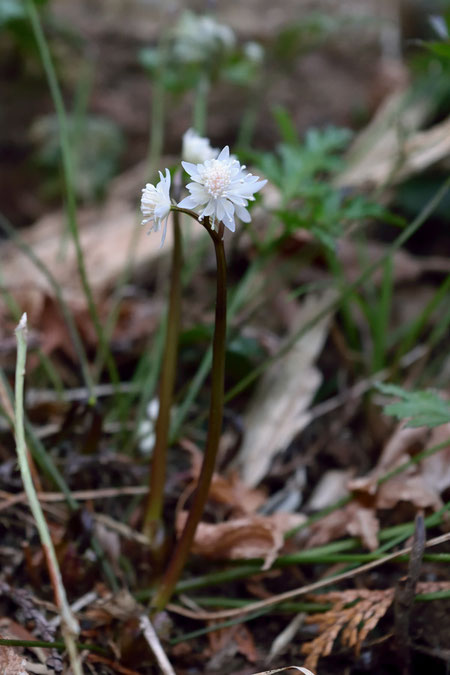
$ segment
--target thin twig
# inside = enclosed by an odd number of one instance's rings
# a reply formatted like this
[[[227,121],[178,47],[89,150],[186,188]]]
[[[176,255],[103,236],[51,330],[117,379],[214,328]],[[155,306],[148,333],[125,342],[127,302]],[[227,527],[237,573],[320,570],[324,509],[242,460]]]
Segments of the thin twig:
[[[176,674],[164,651],[154,628],[149,619],[145,614],[140,617],[140,627],[147,642],[158,663],[159,666],[164,675],[176,675]]]
[[[76,600],[71,606],[72,612],[78,612],[94,602],[98,599],[98,595],[95,591],[91,591]],[[51,619],[48,623],[51,628],[55,628],[60,625],[61,621],[61,617],[58,615]]]
[[[82,675],[82,668],[74,638],[79,634],[79,625],[69,606],[53,544],[45,518],[32,481],[26,448],[23,409],[23,397],[27,344],[26,338],[27,332],[27,317],[24,313],[16,329],[17,347],[17,354],[15,388],[15,424],[16,446],[19,466],[25,490],[41,541],[44,552],[57,606],[61,615],[63,637],[66,645],[74,675]]]
[[[95,490],[84,490],[74,491],[71,493],[74,499],[81,501],[112,498],[116,498],[124,496],[138,496],[146,494],[149,489],[145,486],[128,486],[116,488],[106,488]],[[0,504],[0,511],[16,504],[21,503],[26,501],[26,493],[22,493],[14,494],[0,490],[0,498],[5,500],[5,503]],[[66,501],[66,496],[60,492],[38,492],[38,498],[40,502],[44,502],[53,503]]]

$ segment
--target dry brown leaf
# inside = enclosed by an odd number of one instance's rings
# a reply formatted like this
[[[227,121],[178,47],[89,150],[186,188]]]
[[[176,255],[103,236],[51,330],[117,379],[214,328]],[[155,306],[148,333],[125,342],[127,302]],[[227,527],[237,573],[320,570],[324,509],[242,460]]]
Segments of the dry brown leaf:
[[[228,506],[232,508],[233,515],[244,515],[254,513],[265,501],[267,496],[266,491],[260,488],[250,488],[242,482],[236,471],[231,471],[227,476],[223,476],[215,472],[213,475],[209,492],[209,499]],[[203,460],[203,455],[194,443],[186,439],[182,439],[180,443],[181,447],[190,453],[192,465],[192,471],[195,483],[191,488],[195,487],[197,481],[199,476]]]
[[[393,257],[394,280],[396,284],[416,281],[420,276],[430,272],[446,274],[450,271],[450,260],[443,256],[415,256],[402,249],[394,252]],[[344,273],[348,282],[354,282],[363,272],[366,259],[373,263],[382,258],[387,253],[388,245],[372,240],[368,240],[365,245],[365,255],[362,260],[359,244],[350,238],[342,237],[339,242],[338,255]],[[381,282],[384,274],[383,267],[381,266],[371,275],[371,280],[377,284]],[[418,310],[416,306],[416,316]]]
[[[420,472],[425,484],[437,493],[440,494],[450,486],[450,446],[442,449],[438,452],[424,459],[420,463]],[[427,446],[432,447],[440,444],[446,441],[450,438],[450,425],[446,424],[435,428],[431,430],[430,437]]]
[[[347,531],[350,535],[361,538],[362,542],[369,550],[373,551],[377,549],[378,545],[378,534],[380,526],[374,510],[370,508],[360,507],[355,509],[353,516],[348,522]]]
[[[410,453],[417,451],[422,449],[429,435],[429,430],[425,428],[407,428],[402,422],[396,429],[383,449],[376,465],[370,473],[363,477],[350,480],[347,487],[352,491],[361,491],[374,495],[377,489],[376,482],[381,476],[403,463],[410,458]]]
[[[271,565],[284,544],[284,533],[304,520],[303,516],[296,514],[279,513],[271,516],[250,515],[246,517],[215,524],[202,522],[198,525],[192,549],[192,553],[204,556],[211,559],[241,559],[262,558],[264,562],[263,569],[268,569]],[[187,512],[182,511],[177,518],[177,531],[180,535],[186,521]]]
[[[360,537],[369,550],[375,550],[378,546],[377,536],[379,529],[379,523],[377,518],[375,509],[361,504],[356,497],[348,504],[342,508],[332,512],[312,525],[308,535],[308,548],[324,545],[331,541],[348,535]]]
[[[13,648],[0,646],[0,675],[28,675],[28,671],[25,668],[26,663],[24,658],[18,655]]]
[[[234,636],[234,638],[238,646],[238,652],[245,656],[250,663],[254,663],[258,660],[258,656],[256,648],[253,637],[248,628],[248,627],[243,624],[238,624],[240,625],[236,626],[237,630]]]
[[[135,268],[141,267],[163,255],[169,255],[172,243],[172,226],[168,225],[165,246],[161,249],[159,236],[147,236],[145,229],[139,223],[137,215],[137,204],[130,206],[125,202],[120,202],[113,196],[100,208],[79,209],[80,238],[90,284],[95,297],[115,283],[126,266],[131,244],[137,230],[139,239],[134,251]],[[68,302],[75,305],[80,310],[87,305],[81,287],[74,248],[70,240],[67,246],[62,246],[62,234],[66,226],[64,213],[58,212],[43,217],[22,234],[24,241],[33,248],[34,253],[51,272],[60,286]],[[36,289],[53,298],[53,290],[45,277],[13,243],[7,241],[0,244],[0,263],[3,281],[9,289]],[[183,226],[184,235],[188,231],[191,242],[204,234],[204,230],[187,221]]]
[[[308,512],[313,511],[319,511],[327,507],[336,502],[348,493],[348,483],[353,474],[353,470],[336,470],[326,471],[321,477],[315,487],[311,496],[306,505]]]
[[[409,176],[430,166],[446,157],[450,151],[450,120],[447,120],[424,132],[418,131],[425,121],[430,109],[430,102],[424,99],[419,100],[412,104],[410,98],[410,89],[393,93],[385,100],[368,126],[358,135],[351,148],[348,157],[347,167],[338,177],[336,182],[338,186],[362,186],[368,184],[377,186],[402,180]]]
[[[431,508],[437,510],[442,507],[442,502],[435,490],[427,485],[421,475],[400,475],[393,478],[379,486],[377,493],[375,504],[377,509],[389,509],[394,507],[400,502],[405,502],[413,504],[416,508],[421,509]]]
[[[26,641],[36,641],[36,636],[32,634],[29,630],[9,617],[0,617],[0,627],[2,635],[2,638],[10,639],[14,639]],[[48,654],[48,650],[41,647],[30,647],[31,650],[36,656],[42,664],[46,663]]]
[[[287,354],[271,366],[262,377],[244,418],[244,437],[237,461],[243,480],[247,485],[255,486],[264,478],[276,453],[285,449],[292,440],[311,420],[307,409],[322,380],[319,370],[313,365],[321,351],[327,335],[330,318],[328,314],[294,344]],[[292,335],[333,301],[336,292],[331,290],[319,296],[310,296],[300,308],[292,328]]]
[[[235,651],[243,655],[251,663],[255,663],[259,659],[253,637],[248,628],[243,624],[238,624],[227,628],[223,628],[208,633],[209,644],[213,652],[224,651],[231,640],[235,646]],[[210,626],[215,625],[211,621]],[[214,664],[217,666],[217,662]]]
[[[28,672],[25,668],[26,663],[24,658],[16,652],[12,647],[0,646],[0,675],[28,675]],[[3,639],[2,634],[0,637]]]
[[[442,507],[442,503],[436,491],[425,480],[421,475],[405,472],[377,486],[376,481],[371,478],[349,482],[356,489],[352,501],[344,507],[329,514],[312,525],[308,534],[308,547],[320,546],[347,535],[360,537],[363,544],[370,550],[375,550],[379,545],[378,539],[379,523],[376,510],[385,509],[392,509],[401,502],[410,503],[418,509],[425,509],[430,508],[436,510]]]
[[[376,466],[367,476],[349,481],[348,488],[355,493],[354,503],[362,502],[372,512],[371,523],[376,519],[376,510],[381,509],[391,509],[401,502],[410,503],[418,509],[438,509],[442,507],[440,493],[450,485],[450,448],[445,448],[379,485],[377,483],[379,478],[407,461],[418,451],[435,446],[450,438],[450,424],[440,426],[431,431],[426,428],[406,428],[402,423],[396,430],[386,445]],[[376,548],[372,535],[377,536],[372,529],[371,541],[359,531],[357,520],[362,515],[360,507],[353,507],[358,509],[358,515],[348,506],[339,518],[338,511],[334,519],[328,524],[328,534],[339,532],[345,526],[347,532],[361,536],[365,544],[371,549]],[[369,523],[369,514],[365,514],[366,524]],[[325,531],[321,534],[326,534],[327,526],[325,521]],[[348,520],[349,526],[344,525]]]
[[[354,493],[352,501],[344,507],[329,514],[312,525],[308,538],[308,546],[319,546],[346,535],[358,536],[369,550],[375,550],[378,546],[379,523],[376,511],[383,509],[392,509],[401,502],[410,503],[418,509],[439,509],[442,505],[439,492],[450,484],[450,468],[447,463],[450,457],[450,449],[447,448],[396,476],[378,485],[377,481],[380,477],[409,460],[412,453],[423,450],[424,443],[430,448],[450,437],[450,425],[444,425],[431,432],[426,428],[412,429],[400,425],[387,443],[376,466],[367,476],[349,480],[347,486],[348,490]],[[441,481],[436,477],[440,471],[442,475]]]

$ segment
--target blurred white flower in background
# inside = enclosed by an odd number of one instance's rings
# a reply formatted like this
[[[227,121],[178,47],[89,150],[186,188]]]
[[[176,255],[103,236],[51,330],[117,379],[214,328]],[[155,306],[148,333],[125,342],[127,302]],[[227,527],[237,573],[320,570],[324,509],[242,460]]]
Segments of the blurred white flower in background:
[[[216,221],[222,221],[227,228],[235,232],[235,215],[244,222],[250,222],[251,218],[247,208],[248,202],[254,200],[254,195],[268,182],[245,171],[245,166],[240,164],[238,160],[230,156],[228,146],[226,146],[216,159],[210,159],[198,164],[182,162],[183,167],[191,177],[193,182],[188,184],[187,188],[191,194],[180,202],[178,206],[182,208],[201,209],[200,218],[208,216],[211,220],[211,225],[214,230]]]
[[[159,171],[160,180],[156,187],[148,182],[142,191],[141,204],[141,210],[144,217],[142,221],[142,225],[152,222],[153,224],[148,232],[154,231],[156,232],[163,228],[161,243],[161,247],[165,239],[167,227],[167,221],[171,207],[170,192],[171,178],[169,170],[167,168],[165,176]]]
[[[250,41],[246,43],[245,42],[243,51],[246,58],[250,61],[256,64],[262,63],[264,59],[264,49],[260,43],[254,41]]]
[[[196,63],[208,61],[213,56],[221,52],[228,51],[234,47],[236,41],[234,33],[230,27],[219,23],[212,17],[205,15],[198,15],[187,10],[181,16],[173,32],[174,39],[173,54],[178,60],[185,63]]]
[[[151,400],[147,407],[146,414],[146,419],[142,420],[139,426],[137,435],[138,439],[138,446],[142,455],[146,456],[151,455],[154,447],[156,438],[155,431],[155,426],[159,411],[159,400],[155,398]]]
[[[193,129],[188,129],[183,136],[182,147],[182,159],[195,164],[202,163],[209,159],[217,158],[220,149],[211,147],[209,139],[201,136]]]

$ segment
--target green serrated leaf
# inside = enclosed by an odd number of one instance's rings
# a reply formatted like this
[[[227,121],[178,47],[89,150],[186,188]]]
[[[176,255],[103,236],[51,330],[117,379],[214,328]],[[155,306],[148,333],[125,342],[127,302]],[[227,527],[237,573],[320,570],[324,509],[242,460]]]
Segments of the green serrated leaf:
[[[433,391],[427,390],[417,391],[411,392],[395,385],[378,383],[376,386],[378,390],[387,395],[400,398],[402,400],[386,405],[383,409],[385,414],[393,416],[399,419],[407,419],[407,427],[436,427],[450,422],[450,404]]]

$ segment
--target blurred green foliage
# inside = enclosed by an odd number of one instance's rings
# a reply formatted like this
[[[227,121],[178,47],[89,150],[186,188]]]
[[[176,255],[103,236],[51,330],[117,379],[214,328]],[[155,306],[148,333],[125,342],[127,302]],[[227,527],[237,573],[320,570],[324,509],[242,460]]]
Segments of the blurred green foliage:
[[[299,229],[309,230],[323,245],[333,249],[339,236],[343,234],[348,226],[368,218],[375,219],[384,219],[399,225],[402,222],[392,216],[385,208],[362,195],[349,194],[333,185],[333,177],[343,166],[342,152],[347,146],[353,134],[348,130],[331,126],[321,130],[312,128],[307,131],[303,140],[299,139],[294,126],[286,110],[279,107],[275,109],[275,116],[282,139],[275,152],[252,152],[249,157],[267,179],[279,188],[281,195],[281,207],[275,212],[285,227],[283,236],[287,236]]]
[[[35,52],[36,50],[34,35],[28,20],[25,8],[22,0],[0,0],[0,38],[3,31],[9,35],[20,50],[26,52]],[[48,0],[35,0],[35,3],[38,7],[47,4]]]
[[[387,405],[383,408],[385,414],[394,416],[401,420],[407,420],[406,426],[411,427],[436,427],[450,422],[450,406],[448,402],[444,400],[434,392],[429,390],[415,391],[408,391],[398,386],[381,383],[377,385],[377,389],[386,395],[396,397],[401,400]]]
[[[70,141],[74,152],[74,162],[75,190],[78,198],[87,202],[102,196],[108,183],[117,171],[118,163],[123,147],[123,138],[119,127],[109,119],[99,116],[88,115],[81,118],[69,117],[68,121]],[[37,119],[31,130],[31,136],[36,148],[34,155],[34,160],[38,166],[45,170],[45,177],[43,183],[43,191],[47,197],[53,197],[60,193],[62,185],[60,145],[58,121],[56,115],[47,115]]]

